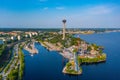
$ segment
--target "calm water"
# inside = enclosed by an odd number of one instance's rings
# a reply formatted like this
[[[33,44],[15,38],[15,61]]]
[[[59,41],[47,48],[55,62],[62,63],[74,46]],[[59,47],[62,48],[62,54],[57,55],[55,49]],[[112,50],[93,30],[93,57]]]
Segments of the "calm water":
[[[0,40],[0,44],[3,44],[3,42],[4,41]]]
[[[66,75],[62,73],[62,70],[65,64],[65,60],[62,56],[58,54],[59,53],[54,51],[50,52],[48,51],[43,47],[39,44],[37,42],[36,47],[38,48],[39,52],[37,55],[31,56],[26,56],[25,59],[25,71],[24,80],[120,80],[120,43],[119,45],[120,39],[120,33],[116,33],[118,32],[114,33],[108,33],[100,34],[84,35],[80,35],[81,38],[91,43],[96,43],[105,47],[105,48],[104,52],[107,53],[107,62],[105,63],[90,65],[84,65],[82,66],[83,70],[83,74],[78,76],[74,76]],[[30,54],[27,51],[23,50],[24,54]]]

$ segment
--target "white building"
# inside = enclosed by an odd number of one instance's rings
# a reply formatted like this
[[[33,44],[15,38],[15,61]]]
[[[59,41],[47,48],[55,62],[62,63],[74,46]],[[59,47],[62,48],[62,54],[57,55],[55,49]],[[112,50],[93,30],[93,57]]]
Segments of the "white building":
[[[14,40],[16,38],[13,36],[11,36],[11,39]]]
[[[21,39],[20,35],[16,37],[18,38],[16,39],[20,40]]]
[[[30,34],[34,35],[38,35],[37,32],[33,32]]]
[[[28,36],[26,33],[25,37],[27,38]]]
[[[33,34],[29,33],[29,36],[32,37],[32,35]]]

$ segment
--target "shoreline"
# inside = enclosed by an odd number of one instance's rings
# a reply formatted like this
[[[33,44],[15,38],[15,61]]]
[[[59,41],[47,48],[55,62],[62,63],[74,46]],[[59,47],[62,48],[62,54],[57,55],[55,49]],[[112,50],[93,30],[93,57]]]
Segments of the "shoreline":
[[[29,53],[33,54],[37,54],[38,52],[37,48],[33,47],[35,46],[35,42],[32,42],[34,43],[29,45],[32,47],[31,49],[29,48],[28,47],[29,42],[25,47],[24,45],[24,49],[28,51]]]
[[[46,46],[48,45],[46,45],[42,42],[37,42],[39,43],[48,50],[51,51],[55,51],[60,52],[58,53],[64,57],[64,58],[71,59],[67,57],[63,54],[62,49],[61,51],[55,50],[51,50],[51,49]],[[96,63],[105,62],[107,60],[99,60],[101,61],[93,62],[84,62],[89,64]],[[84,64],[84,63],[83,62],[83,64]]]
[[[79,72],[76,73],[72,72],[71,73],[66,71],[67,66],[66,68],[66,66],[64,67],[62,72],[65,74],[77,75],[81,75],[82,73],[82,71],[80,69]]]
[[[79,75],[83,74],[82,73],[81,68],[80,71],[78,73],[74,73],[68,72],[66,70],[66,66],[65,66],[62,71],[64,74]],[[86,65],[95,64],[99,63],[97,64],[104,62],[106,62],[106,58],[105,60],[100,60],[96,62],[84,62],[80,63],[81,65],[88,64]],[[40,42],[39,40],[38,44],[39,42],[42,46],[51,51],[50,46],[48,47],[44,42]],[[63,51],[59,51],[54,49],[53,51],[55,51],[59,52],[60,56],[61,55],[65,58],[69,60],[70,60],[70,58],[65,56],[62,52]]]

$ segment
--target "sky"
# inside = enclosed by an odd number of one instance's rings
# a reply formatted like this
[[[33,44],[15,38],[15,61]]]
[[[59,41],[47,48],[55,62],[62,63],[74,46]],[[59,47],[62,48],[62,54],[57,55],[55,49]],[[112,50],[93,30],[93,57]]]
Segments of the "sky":
[[[64,19],[68,20],[66,24],[68,28],[120,28],[120,0],[0,0],[0,28],[61,28],[63,24],[62,25],[62,20]]]

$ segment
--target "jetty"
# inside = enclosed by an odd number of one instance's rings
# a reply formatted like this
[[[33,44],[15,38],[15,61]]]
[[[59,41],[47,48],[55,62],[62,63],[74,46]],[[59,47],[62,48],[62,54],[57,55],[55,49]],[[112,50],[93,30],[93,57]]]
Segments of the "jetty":
[[[53,51],[62,51],[61,47],[60,47],[48,42],[40,42],[42,45],[43,46],[47,48],[48,50]]]
[[[24,49],[28,51],[29,53],[34,54],[38,53],[38,51],[35,47],[35,42],[29,42],[31,43],[26,44],[24,48]]]
[[[80,70],[77,72],[68,71],[66,66],[64,67],[62,72],[65,74],[67,74],[78,75],[82,74],[82,70]]]

